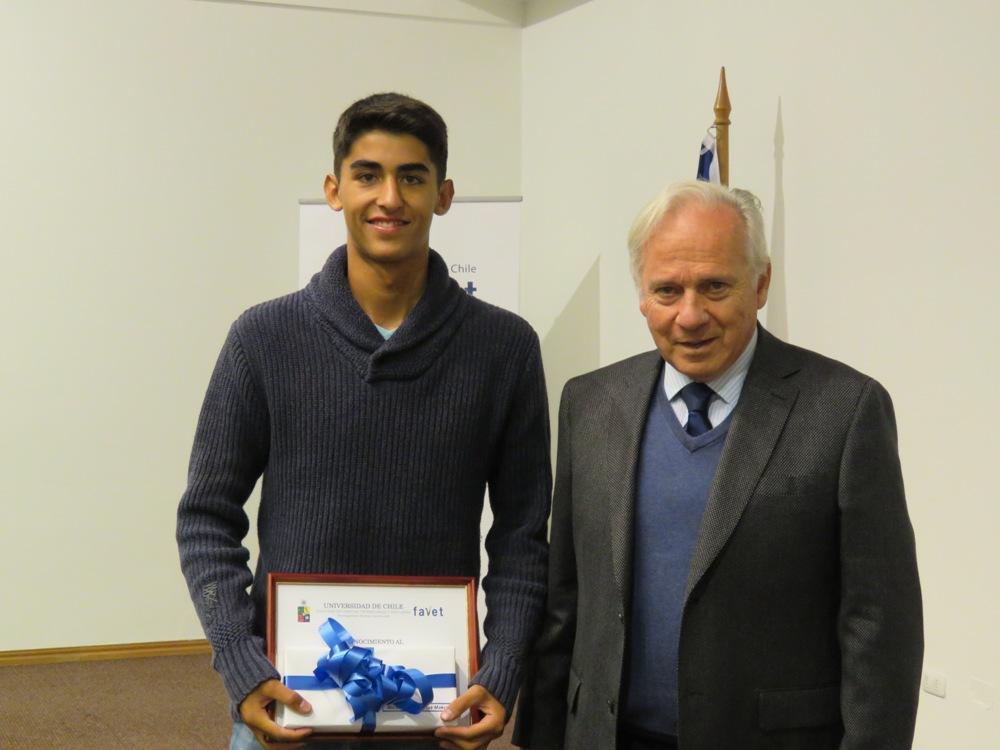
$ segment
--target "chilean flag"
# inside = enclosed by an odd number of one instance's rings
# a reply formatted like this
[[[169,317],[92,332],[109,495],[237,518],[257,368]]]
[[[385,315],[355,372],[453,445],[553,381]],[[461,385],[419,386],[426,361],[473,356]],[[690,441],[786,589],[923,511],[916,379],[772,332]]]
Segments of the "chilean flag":
[[[696,179],[720,185],[721,181],[719,170],[715,136],[708,132],[702,142],[700,152]]]

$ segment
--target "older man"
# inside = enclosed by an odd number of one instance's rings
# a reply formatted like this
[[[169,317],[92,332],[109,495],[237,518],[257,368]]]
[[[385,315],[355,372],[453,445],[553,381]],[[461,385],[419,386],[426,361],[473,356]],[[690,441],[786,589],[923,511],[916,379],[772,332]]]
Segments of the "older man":
[[[922,616],[913,535],[906,509],[890,397],[876,381],[840,363],[779,341],[757,324],[757,312],[766,303],[770,274],[759,204],[751,194],[704,183],[682,183],[668,188],[639,214],[629,235],[631,259],[643,314],[657,349],[571,380],[562,394],[547,611],[531,675],[524,688],[515,741],[531,750],[608,748],[705,750],[910,748],[912,742],[922,650]]]

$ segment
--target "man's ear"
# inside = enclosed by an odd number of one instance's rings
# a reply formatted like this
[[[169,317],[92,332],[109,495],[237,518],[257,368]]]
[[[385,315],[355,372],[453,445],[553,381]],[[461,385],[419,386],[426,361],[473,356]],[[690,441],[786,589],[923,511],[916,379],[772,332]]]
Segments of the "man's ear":
[[[757,296],[757,310],[763,308],[767,301],[772,268],[769,262],[764,272],[758,277],[756,294]]]
[[[325,179],[324,184],[324,191],[328,205],[335,211],[339,211],[343,209],[343,204],[339,195],[339,186],[337,178],[334,174],[328,174]]]
[[[442,183],[439,189],[438,198],[434,211],[435,215],[443,215],[447,213],[454,199],[454,185],[452,179],[445,179]]]

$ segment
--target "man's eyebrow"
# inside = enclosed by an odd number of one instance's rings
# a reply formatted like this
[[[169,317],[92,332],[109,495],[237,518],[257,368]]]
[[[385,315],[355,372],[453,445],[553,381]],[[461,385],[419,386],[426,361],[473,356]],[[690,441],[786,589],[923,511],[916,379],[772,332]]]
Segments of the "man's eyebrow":
[[[397,167],[397,172],[414,172],[429,173],[430,171],[429,167],[423,163],[418,162],[416,163],[406,163]]]
[[[351,170],[362,170],[381,171],[384,165],[376,161],[364,159],[359,159],[354,161],[349,165]],[[396,169],[397,172],[409,172],[430,173],[429,165],[419,162],[407,163],[399,165]]]

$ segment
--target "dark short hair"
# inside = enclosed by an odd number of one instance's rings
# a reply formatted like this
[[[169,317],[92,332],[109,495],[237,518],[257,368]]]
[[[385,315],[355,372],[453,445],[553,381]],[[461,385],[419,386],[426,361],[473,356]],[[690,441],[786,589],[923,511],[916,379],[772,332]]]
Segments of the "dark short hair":
[[[333,134],[334,172],[339,177],[341,165],[356,140],[367,132],[378,130],[396,134],[411,135],[420,140],[426,147],[437,172],[437,179],[439,184],[445,180],[447,161],[447,128],[443,119],[433,108],[421,101],[398,93],[379,93],[368,96],[353,103],[341,114]]]

